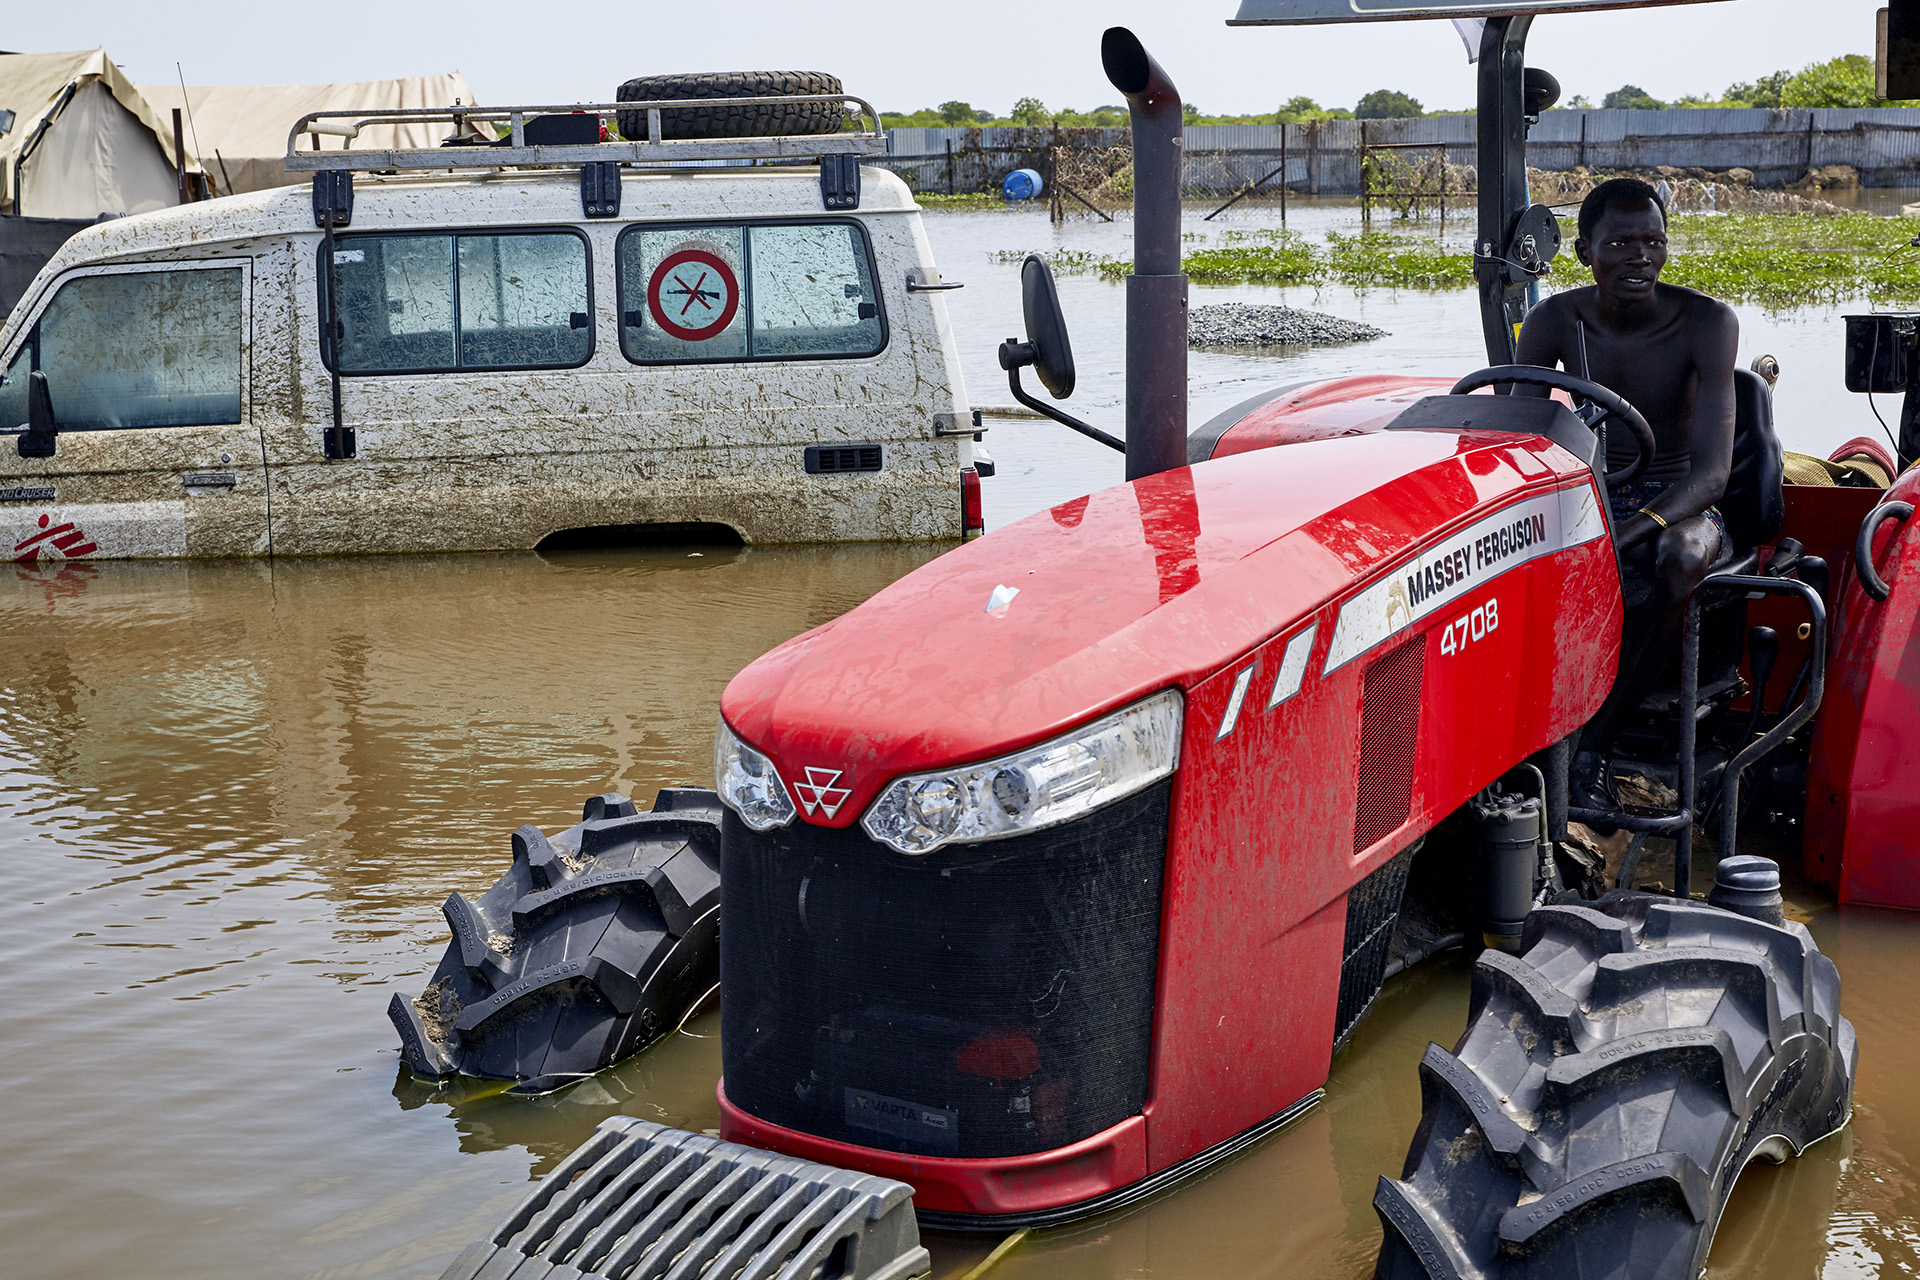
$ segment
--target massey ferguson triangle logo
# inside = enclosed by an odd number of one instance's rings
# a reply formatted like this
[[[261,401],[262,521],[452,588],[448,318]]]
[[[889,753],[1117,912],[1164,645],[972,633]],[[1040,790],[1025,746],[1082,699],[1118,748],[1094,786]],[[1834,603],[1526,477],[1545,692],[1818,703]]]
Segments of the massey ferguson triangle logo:
[[[836,786],[844,771],[809,766],[803,769],[807,779],[795,783],[794,787],[806,815],[810,817],[818,810],[831,819],[851,793],[849,788]]]

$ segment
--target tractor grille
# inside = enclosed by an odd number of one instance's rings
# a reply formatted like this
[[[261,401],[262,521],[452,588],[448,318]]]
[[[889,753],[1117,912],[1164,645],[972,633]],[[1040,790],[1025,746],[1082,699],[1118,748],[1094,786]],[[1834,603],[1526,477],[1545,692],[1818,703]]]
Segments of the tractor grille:
[[[1335,1030],[1335,1049],[1341,1046],[1382,987],[1396,924],[1415,850],[1408,849],[1371,873],[1349,891]]]
[[[799,823],[768,833],[753,833],[729,811],[723,828],[722,1047],[726,1094],[733,1104],[764,1121],[836,1141],[906,1153],[974,1158],[1028,1154],[1077,1142],[1138,1113],[1145,1101],[1171,779],[1076,821],[1031,835],[906,857],[870,840],[857,826],[836,831]]]
[[[878,444],[845,446],[808,446],[804,452],[805,471],[809,474],[859,472],[874,472],[882,470],[883,460],[882,447]]]
[[[1375,659],[1364,675],[1356,811],[1353,839],[1354,852],[1361,852],[1407,822],[1417,748],[1426,645],[1424,634]]]

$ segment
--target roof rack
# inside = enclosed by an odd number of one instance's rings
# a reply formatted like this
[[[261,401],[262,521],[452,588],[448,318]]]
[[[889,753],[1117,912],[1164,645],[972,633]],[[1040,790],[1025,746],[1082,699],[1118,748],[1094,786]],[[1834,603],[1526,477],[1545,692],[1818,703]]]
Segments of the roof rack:
[[[308,112],[290,130],[284,166],[290,171],[356,171],[557,165],[570,166],[602,163],[656,165],[692,160],[810,159],[886,153],[888,141],[873,107],[863,99],[845,94],[796,95],[530,106],[399,109],[370,114],[340,110]],[[811,103],[857,105],[864,129],[812,135],[663,140],[660,112],[674,109],[790,105]],[[438,122],[450,124],[458,137],[475,122],[506,122],[511,134],[499,143],[453,144],[430,149],[298,150],[301,135],[340,137],[349,145],[365,127]],[[525,140],[528,119],[549,115],[628,113],[644,110],[648,121],[647,140],[533,146]]]

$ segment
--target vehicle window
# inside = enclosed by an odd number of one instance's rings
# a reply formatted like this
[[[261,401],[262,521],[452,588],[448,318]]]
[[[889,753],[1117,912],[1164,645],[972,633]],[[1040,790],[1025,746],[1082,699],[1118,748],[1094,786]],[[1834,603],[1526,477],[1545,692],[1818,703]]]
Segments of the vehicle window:
[[[855,239],[856,229],[850,224],[759,226],[750,229],[751,264],[749,290],[752,307],[751,345],[756,355],[774,358],[868,353],[879,350],[881,336],[876,292],[872,287],[864,245]]]
[[[837,221],[819,223],[632,227],[621,235],[618,252],[622,348],[629,360],[648,363],[868,356],[884,348],[886,335],[865,234],[857,224]]]
[[[76,277],[63,284],[37,321],[8,370],[8,385],[0,389],[0,422],[10,431],[26,421],[28,376],[35,369],[47,374],[51,403],[61,431],[238,424],[242,419],[242,343],[244,308],[242,270],[235,267],[192,270],[161,270]]]
[[[564,368],[584,364],[593,351],[587,242],[575,233],[563,232],[341,237],[336,243],[334,267],[339,289],[340,371],[344,374],[448,372],[477,369]]]
[[[713,226],[696,229],[628,229],[619,241],[623,349],[631,360],[644,362],[748,359],[748,316],[739,282],[745,274],[744,234],[742,227]]]
[[[580,364],[591,351],[591,306],[588,294],[587,244],[575,235],[520,235],[458,236],[461,367],[466,368]]]

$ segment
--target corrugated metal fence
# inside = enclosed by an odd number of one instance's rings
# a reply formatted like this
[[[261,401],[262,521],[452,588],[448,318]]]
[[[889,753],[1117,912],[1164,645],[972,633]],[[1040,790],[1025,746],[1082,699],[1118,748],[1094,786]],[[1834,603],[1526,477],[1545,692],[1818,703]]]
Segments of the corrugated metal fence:
[[[1870,109],[1712,109],[1555,111],[1546,113],[1529,134],[1529,165],[1560,171],[1582,165],[1601,170],[1673,166],[1722,170],[1745,167],[1762,187],[1798,180],[1810,167],[1852,165],[1866,186],[1920,186],[1920,108]],[[1287,126],[1195,126],[1187,131],[1187,186],[1195,194],[1232,192],[1280,168],[1284,157],[1285,181],[1290,191],[1356,195],[1361,190],[1361,157],[1365,146],[1432,144],[1453,164],[1473,163],[1476,118],[1456,115],[1407,120],[1333,121]],[[977,191],[993,187],[1014,167],[1046,168],[1050,130],[1002,127],[977,129],[899,129],[890,131],[891,157],[882,161],[924,191]],[[1126,129],[1062,129],[1064,146],[1126,146]],[[1265,185],[1278,187],[1277,174]]]

